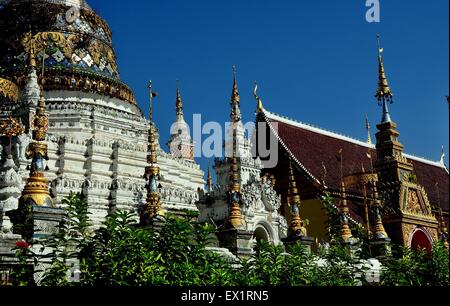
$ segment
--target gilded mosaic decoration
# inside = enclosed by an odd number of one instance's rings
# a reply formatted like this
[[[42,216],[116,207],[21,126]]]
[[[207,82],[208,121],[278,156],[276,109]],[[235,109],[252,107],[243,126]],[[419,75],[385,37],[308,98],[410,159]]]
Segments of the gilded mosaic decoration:
[[[5,98],[14,102],[17,102],[19,98],[19,89],[17,85],[10,81],[6,79],[0,78],[0,96],[2,96]]]
[[[12,1],[0,9],[0,42],[4,47],[0,49],[0,73],[11,79],[16,80],[18,85],[23,85],[27,77],[29,58],[29,54],[35,54],[38,68],[43,61],[45,65],[45,90],[64,90],[92,92],[117,98],[136,105],[136,100],[131,90],[120,81],[114,50],[112,46],[111,32],[106,22],[87,7],[83,7],[73,20],[67,18],[67,12],[70,7],[60,4],[43,1],[22,2],[18,1]],[[9,86],[7,90],[5,85],[0,93],[8,92],[9,97],[16,100],[18,96],[14,87]],[[20,18],[13,18],[9,16],[20,16]]]
[[[117,79],[119,78],[115,55],[112,46],[111,33],[107,24],[91,10],[85,8],[81,9],[80,14],[76,20],[68,22],[66,17],[67,7],[63,5],[45,3],[45,5],[36,1],[32,3],[11,3],[0,11],[0,40],[6,48],[0,50],[1,66],[10,74],[24,73],[28,59],[31,35],[35,35],[36,43],[36,59],[41,62],[44,56],[46,68],[61,68],[67,70],[77,69],[84,70],[110,78]],[[7,17],[14,15],[23,17],[17,20]]]

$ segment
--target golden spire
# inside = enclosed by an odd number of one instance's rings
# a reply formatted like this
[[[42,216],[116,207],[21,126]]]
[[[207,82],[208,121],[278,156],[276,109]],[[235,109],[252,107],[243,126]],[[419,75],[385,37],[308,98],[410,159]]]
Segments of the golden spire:
[[[346,192],[344,183],[342,179],[341,184],[341,203],[340,207],[341,223],[340,235],[342,239],[346,242],[352,237],[352,234],[348,223],[348,219],[349,209],[347,205],[347,203]]]
[[[262,101],[258,95],[257,93],[258,87],[257,81],[255,79],[254,96],[257,102],[257,112],[259,113],[263,112],[263,106]]]
[[[180,90],[179,84],[179,80],[177,80],[176,100],[176,112],[177,118],[183,117],[183,105]]]
[[[228,226],[237,229],[243,225],[243,221],[240,208],[240,194],[241,190],[239,174],[238,170],[237,153],[237,145],[236,128],[234,128],[233,133],[233,150],[230,169],[230,183],[228,188],[230,199],[230,213],[228,221]]]
[[[45,100],[43,96],[43,90],[45,82],[44,74],[44,59],[42,63],[42,69],[40,97],[36,110],[32,135],[32,141],[29,145],[26,151],[26,159],[32,159],[30,169],[30,175],[27,181],[21,196],[18,202],[24,204],[31,203],[32,205],[53,207],[54,204],[49,192],[48,180],[45,178],[44,171],[47,169],[44,166],[44,160],[48,160],[48,146],[45,140],[48,132],[49,120],[46,111],[46,107]],[[45,57],[45,51],[44,49],[43,60]]]
[[[149,115],[150,123],[148,141],[148,156],[147,161],[149,165],[145,169],[145,176],[147,180],[147,194],[146,205],[143,212],[144,222],[146,223],[153,219],[158,215],[163,215],[163,211],[160,200],[160,196],[158,190],[161,186],[159,185],[160,173],[160,169],[157,163],[157,152],[156,129],[153,120],[153,98],[158,95],[152,91],[152,81],[150,81],[148,86],[149,90],[150,108]]]
[[[213,186],[213,182],[210,166],[208,165],[207,182],[208,192],[211,193],[212,191]]]
[[[375,96],[381,104],[384,101],[388,102],[392,102],[393,94],[389,86],[385,72],[382,54],[384,50],[381,46],[380,40],[380,36],[378,33],[377,37],[378,45],[379,56],[378,54],[379,70],[379,75],[378,86],[377,91]]]
[[[371,184],[372,194],[373,204],[375,211],[375,224],[374,231],[373,235],[375,239],[382,239],[389,238],[384,228],[382,220],[381,211],[381,202],[379,199],[379,197],[376,183],[377,182],[373,181],[369,184]]]
[[[368,116],[366,113],[366,120],[365,125],[367,132],[367,143],[370,145],[372,145],[372,141],[371,134],[370,130],[371,128],[368,118]]]
[[[307,236],[307,231],[301,218],[299,212],[299,206],[301,202],[294,174],[294,172],[291,159],[289,161],[289,183],[287,200],[288,204],[291,208],[291,221],[289,227],[289,231],[291,235],[300,236]]]
[[[234,65],[233,68],[233,73],[234,77],[233,82],[233,88],[232,92],[231,101],[233,104],[239,104],[240,102],[240,98],[238,90],[237,82],[236,77],[236,65]]]

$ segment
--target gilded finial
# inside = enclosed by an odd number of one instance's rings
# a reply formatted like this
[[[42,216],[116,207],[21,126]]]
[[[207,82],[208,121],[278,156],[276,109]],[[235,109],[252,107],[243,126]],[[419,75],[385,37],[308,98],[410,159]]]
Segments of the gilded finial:
[[[365,125],[367,133],[367,143],[370,145],[372,145],[371,130],[370,132],[371,127],[369,121],[367,113],[366,115],[366,120]]]
[[[28,52],[29,62],[29,66],[33,68],[36,68],[36,42],[31,30],[27,33],[29,41]]]
[[[236,65],[233,65],[233,87],[231,101],[232,103],[239,104],[240,102],[240,98],[237,83],[237,79],[236,75],[237,75]]]
[[[236,76],[236,67],[234,64],[233,69],[233,73],[234,77],[233,82],[233,86],[231,100],[231,111],[230,118],[231,122],[234,126],[239,122],[241,121],[241,117],[240,106],[239,107],[240,102],[240,98],[237,85]]]
[[[307,232],[303,221],[300,216],[299,209],[301,202],[299,192],[297,187],[293,168],[291,158],[289,161],[289,180],[288,191],[287,202],[291,209],[291,221],[289,227],[289,231],[291,235],[296,236],[306,236]]]
[[[393,103],[393,94],[389,86],[385,72],[382,54],[384,50],[381,46],[380,40],[380,36],[378,33],[377,37],[378,45],[378,60],[379,64],[378,81],[378,86],[377,91],[375,96],[377,99],[379,104],[383,106],[383,115],[382,122],[390,122],[391,120],[389,113],[388,107],[387,105]]]
[[[382,54],[384,52],[384,48],[381,47],[380,36],[381,35],[377,34],[378,49],[379,71],[379,78],[378,87],[377,91],[376,96],[377,97],[379,102],[381,103],[383,99],[391,103],[393,95],[388,83],[387,78],[385,72]]]
[[[263,106],[262,101],[258,95],[257,93],[258,87],[257,81],[255,79],[254,96],[257,102],[257,112],[260,113],[263,111]]]

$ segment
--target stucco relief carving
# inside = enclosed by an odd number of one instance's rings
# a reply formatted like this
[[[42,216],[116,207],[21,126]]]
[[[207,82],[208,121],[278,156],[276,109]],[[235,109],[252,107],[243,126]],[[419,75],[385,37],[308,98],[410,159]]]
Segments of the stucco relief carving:
[[[416,213],[416,214],[421,213],[421,209],[418,196],[416,191],[414,190],[409,190],[408,192],[407,209],[409,212]]]
[[[415,227],[415,226],[411,224],[406,224],[404,223],[400,226],[402,226],[402,230],[403,240],[404,245],[408,245],[410,236],[413,231]]]

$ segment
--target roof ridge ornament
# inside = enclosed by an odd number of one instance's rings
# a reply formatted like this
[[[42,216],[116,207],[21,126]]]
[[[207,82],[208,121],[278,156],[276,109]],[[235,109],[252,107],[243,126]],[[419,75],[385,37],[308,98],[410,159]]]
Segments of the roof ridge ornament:
[[[445,155],[446,157],[444,147],[442,144],[441,151],[441,155],[439,163],[442,165],[445,165]]]
[[[255,83],[254,92],[253,92],[256,102],[257,100],[257,113],[259,113],[263,112],[264,108],[263,107],[262,101],[258,95],[257,93],[258,87],[257,81],[255,79],[254,85]]]

